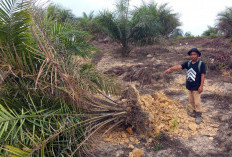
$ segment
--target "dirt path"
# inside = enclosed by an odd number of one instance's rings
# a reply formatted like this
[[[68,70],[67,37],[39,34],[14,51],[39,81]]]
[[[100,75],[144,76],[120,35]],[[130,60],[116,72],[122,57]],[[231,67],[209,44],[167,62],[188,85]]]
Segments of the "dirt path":
[[[106,140],[98,141],[98,146],[96,146],[95,156],[128,156],[130,152],[131,152],[137,148],[143,151],[143,156],[203,156],[232,156],[232,103],[232,84],[231,77],[232,73],[226,69],[215,70],[215,69],[209,67],[206,77],[204,88],[204,92],[202,93],[203,115],[203,122],[206,121],[210,122],[217,131],[216,134],[202,134],[193,136],[187,139],[170,137],[164,134],[162,138],[159,142],[162,143],[162,149],[156,152],[157,140],[137,135],[134,135],[137,143],[130,140],[129,141],[116,144]],[[141,94],[148,94],[152,95],[155,92],[163,92],[170,98],[176,100],[182,104],[187,108],[188,100],[185,87],[185,75],[186,71],[182,70],[173,72],[169,75],[163,75],[164,70],[174,65],[180,64],[189,59],[186,54],[187,50],[193,47],[199,47],[204,52],[203,59],[208,65],[212,66],[211,61],[207,56],[215,56],[214,52],[223,51],[231,51],[230,48],[225,46],[221,48],[216,44],[212,47],[208,47],[209,41],[204,41],[207,39],[190,41],[176,41],[165,46],[149,46],[142,48],[135,48],[129,58],[123,58],[117,54],[110,44],[101,45],[95,42],[96,46],[103,50],[104,53],[95,61],[97,67],[100,71],[113,73],[117,75],[118,80],[124,85],[134,83]],[[125,81],[128,76],[127,75],[133,68],[144,71],[150,68],[150,73],[152,80],[152,82],[146,85],[141,85],[141,81],[137,80],[133,81]],[[126,135],[125,129],[121,128],[119,130],[115,130],[112,134],[118,134],[125,133]],[[189,45],[179,46],[179,42],[186,43]],[[103,139],[110,135],[109,134],[98,137]],[[219,42],[225,42],[221,38]],[[223,74],[227,71],[226,75]]]

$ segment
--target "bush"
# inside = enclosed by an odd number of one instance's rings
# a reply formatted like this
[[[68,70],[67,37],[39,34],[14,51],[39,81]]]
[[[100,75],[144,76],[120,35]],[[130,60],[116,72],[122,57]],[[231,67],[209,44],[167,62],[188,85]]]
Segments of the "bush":
[[[202,35],[202,36],[215,37],[219,36],[219,33],[217,28],[215,27],[208,26],[208,29],[203,32]]]

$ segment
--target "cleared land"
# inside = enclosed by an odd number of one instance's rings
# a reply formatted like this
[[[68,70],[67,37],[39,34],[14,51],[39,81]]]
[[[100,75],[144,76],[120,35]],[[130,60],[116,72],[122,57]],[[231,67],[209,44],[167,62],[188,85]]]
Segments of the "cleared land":
[[[154,125],[157,130],[155,137],[143,136],[133,132],[133,134],[128,131],[128,127],[117,128],[103,135],[99,134],[97,144],[93,144],[95,150],[92,152],[97,156],[126,156],[139,155],[142,150],[143,156],[228,156],[232,155],[232,150],[231,146],[232,142],[232,59],[232,46],[229,39],[221,38],[192,38],[188,39],[179,39],[167,41],[164,45],[154,45],[137,48],[133,48],[130,56],[125,58],[121,56],[118,52],[119,45],[112,42],[104,43],[94,42],[95,46],[99,48],[103,53],[96,54],[93,60],[99,70],[105,73],[115,75],[122,86],[134,85],[140,93],[140,99],[143,105],[143,108],[153,114],[154,121]],[[174,65],[180,64],[189,59],[186,52],[193,47],[199,48],[202,53],[201,59],[207,64],[207,72],[206,79],[202,96],[202,102],[204,111],[203,116],[203,122],[200,126],[194,125],[194,119],[188,117],[185,111],[188,109],[188,99],[185,87],[185,70],[175,71],[168,75],[163,75],[164,70]],[[164,108],[168,108],[160,114],[155,110],[164,110]],[[162,119],[157,121],[157,117]]]

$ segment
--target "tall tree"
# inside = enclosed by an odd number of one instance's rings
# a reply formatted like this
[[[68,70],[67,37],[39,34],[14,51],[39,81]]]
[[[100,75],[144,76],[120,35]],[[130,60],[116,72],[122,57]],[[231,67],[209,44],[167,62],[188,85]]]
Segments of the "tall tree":
[[[179,37],[183,37],[183,33],[184,34],[182,30],[178,28],[177,28],[173,30],[169,37],[174,38]]]
[[[179,19],[176,13],[173,13],[171,9],[167,8],[167,4],[164,4],[160,6],[159,7],[157,3],[152,2],[152,3],[147,4],[144,2],[142,6],[135,9],[132,20],[133,30],[133,39],[138,41],[142,43],[153,43],[153,39],[160,36],[162,37],[166,37],[170,36],[173,31],[180,25]]]
[[[231,37],[232,35],[232,8],[227,8],[226,10],[218,14],[218,18],[217,27],[219,31],[219,32],[223,33],[226,37]]]
[[[128,46],[129,40],[131,36],[131,26],[129,18],[129,0],[120,0],[116,5],[116,10],[114,13],[109,11],[105,11],[101,12],[98,18],[99,23],[107,30],[110,36],[121,44],[122,50],[122,52],[121,50],[123,56],[127,56],[128,55],[130,51]]]
[[[60,23],[67,22],[71,22],[76,19],[75,18],[74,14],[72,14],[71,10],[67,9],[65,9],[62,7],[58,5],[56,5],[52,3],[53,4],[50,4],[46,10],[46,14],[47,18],[50,18],[52,20],[56,20],[60,22]]]
[[[154,37],[158,37],[160,34],[159,30],[161,29],[161,25],[158,20],[158,6],[156,3],[152,3],[148,4],[144,3],[143,4],[142,6],[135,9],[133,15],[132,20],[133,30],[132,32],[133,40],[137,42],[142,43],[148,44],[149,43],[153,43],[153,41]]]
[[[164,4],[160,6],[159,5],[158,12],[158,20],[161,25],[160,30],[161,35],[167,37],[171,34],[173,30],[177,28],[177,27],[181,25],[179,20],[178,15],[177,13],[173,13],[172,9],[167,7],[168,3]]]

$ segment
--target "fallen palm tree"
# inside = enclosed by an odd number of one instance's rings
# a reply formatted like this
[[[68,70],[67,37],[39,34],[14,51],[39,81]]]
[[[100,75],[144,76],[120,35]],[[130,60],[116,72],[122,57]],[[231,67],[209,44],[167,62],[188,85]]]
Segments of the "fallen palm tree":
[[[0,140],[1,146],[0,151],[0,155],[28,156],[77,156],[89,147],[87,143],[90,137],[100,129],[107,127],[106,131],[124,123],[131,123],[132,118],[128,117],[135,116],[134,103],[122,105],[115,102],[106,96],[107,93],[115,93],[117,85],[111,79],[107,79],[93,68],[82,62],[76,62],[70,57],[65,55],[65,53],[59,53],[52,43],[38,24],[28,18],[23,21],[16,21],[9,29],[21,25],[22,32],[15,32],[15,36],[22,36],[28,33],[33,37],[27,39],[31,42],[20,42],[21,39],[17,39],[17,43],[11,38],[1,41],[0,67],[6,74],[1,84],[0,93]],[[22,17],[28,16],[30,10],[27,5],[15,5],[16,1],[13,1],[7,5],[9,9],[1,10],[6,12],[12,10],[13,15],[16,14]],[[11,19],[12,14],[9,13],[5,18]],[[62,46],[58,51],[66,51]],[[8,31],[8,24],[3,23]],[[13,7],[19,7],[18,10]],[[136,108],[141,109],[137,106]]]
[[[78,72],[79,65],[68,65],[56,54],[55,50],[44,43],[34,34],[37,39],[40,43],[43,51],[37,50],[29,46],[30,52],[35,53],[35,58],[39,58],[40,66],[24,62],[17,52],[6,52],[2,48],[1,63],[1,68],[9,72],[4,81],[1,91],[2,91],[0,117],[1,135],[1,144],[5,145],[5,149],[14,154],[19,156],[21,155],[28,156],[41,154],[45,155],[52,154],[56,156],[63,154],[74,156],[85,146],[88,139],[101,128],[108,127],[107,131],[121,124],[131,124],[137,129],[144,133],[146,132],[147,113],[143,112],[140,105],[135,100],[132,94],[127,95],[127,102],[123,104],[117,103],[102,94],[98,87],[82,74]]]
[[[0,122],[1,132],[1,145],[13,144],[14,147],[10,146],[4,147],[9,151],[17,155],[16,150],[29,156],[39,154],[51,154],[55,155],[68,154],[72,155],[76,154],[91,135],[99,129],[108,124],[114,122],[118,124],[122,122],[121,117],[126,114],[125,110],[114,103],[103,103],[94,98],[93,93],[100,93],[100,89],[90,80],[84,75],[79,73],[79,65],[71,66],[69,61],[69,65],[56,54],[55,49],[47,45],[37,38],[43,51],[39,51],[29,46],[30,52],[34,53],[34,57],[38,59],[38,64],[28,62],[23,60],[23,58],[16,50],[13,52],[2,50],[1,61],[1,68],[6,71],[9,71],[2,85],[1,110]],[[12,142],[17,139],[17,142]]]

